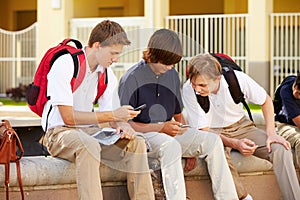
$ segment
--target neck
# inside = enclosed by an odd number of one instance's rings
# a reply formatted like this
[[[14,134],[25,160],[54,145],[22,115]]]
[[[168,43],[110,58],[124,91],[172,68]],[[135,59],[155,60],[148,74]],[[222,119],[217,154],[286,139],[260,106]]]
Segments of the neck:
[[[96,69],[98,65],[98,63],[97,63],[93,53],[92,54],[93,49],[88,47],[85,47],[86,57],[88,58],[86,58],[88,62],[89,67],[91,72],[94,72]]]
[[[148,63],[148,64],[150,68],[153,72],[154,74],[159,75],[161,74],[157,68],[156,65],[156,63]]]

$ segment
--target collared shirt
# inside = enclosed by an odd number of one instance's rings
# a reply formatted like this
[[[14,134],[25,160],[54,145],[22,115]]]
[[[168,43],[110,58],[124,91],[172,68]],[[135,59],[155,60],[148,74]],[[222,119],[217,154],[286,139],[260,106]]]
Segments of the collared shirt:
[[[174,68],[161,75],[156,75],[151,69],[149,65],[144,62],[146,61],[142,61],[137,64],[129,69],[123,77],[121,78],[119,88],[119,94],[122,106],[128,104],[134,107],[136,107],[146,103],[147,107],[141,111],[141,112],[136,118],[132,119],[137,122],[147,123],[151,123],[164,122],[172,119],[173,115],[181,113],[182,109],[182,105],[180,86],[180,82],[178,74]]]
[[[242,103],[235,104],[232,98],[229,90],[228,85],[223,75],[220,81],[220,88],[216,94],[209,94],[210,108],[207,114],[198,104],[195,92],[189,80],[184,84],[182,92],[184,106],[188,117],[188,122],[192,127],[203,128],[209,127],[214,128],[226,127],[240,120],[245,114]],[[256,104],[261,105],[265,102],[266,98],[266,91],[251,78],[247,74],[238,71],[234,71],[236,75],[242,91],[246,99],[252,103]]]
[[[47,76],[48,81],[47,90],[47,96],[50,96],[50,99],[45,105],[42,117],[42,125],[45,130],[46,125],[47,123],[47,129],[57,126],[65,125],[62,119],[59,111],[57,106],[60,105],[73,106],[73,110],[81,111],[92,112],[94,108],[94,104],[93,103],[97,93],[98,77],[98,72],[102,72],[104,71],[103,67],[99,66],[97,68],[94,72],[91,72],[87,60],[86,61],[86,71],[85,76],[82,82],[78,88],[72,93],[71,85],[70,82],[72,78],[74,71],[74,63],[71,56],[68,54],[61,56],[54,62],[52,67]],[[114,74],[112,70],[108,67],[108,84],[106,89],[104,93],[98,101],[99,106],[99,110],[112,110],[114,105],[119,105],[119,102],[114,102],[112,96],[118,92],[116,92],[117,84],[117,79]],[[51,104],[52,108],[47,121],[47,115],[49,111]]]

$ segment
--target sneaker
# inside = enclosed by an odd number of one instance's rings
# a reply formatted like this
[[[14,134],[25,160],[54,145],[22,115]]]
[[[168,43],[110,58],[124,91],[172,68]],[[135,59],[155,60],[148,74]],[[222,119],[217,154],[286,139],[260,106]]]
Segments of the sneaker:
[[[241,200],[253,200],[252,196],[249,194],[244,198]]]

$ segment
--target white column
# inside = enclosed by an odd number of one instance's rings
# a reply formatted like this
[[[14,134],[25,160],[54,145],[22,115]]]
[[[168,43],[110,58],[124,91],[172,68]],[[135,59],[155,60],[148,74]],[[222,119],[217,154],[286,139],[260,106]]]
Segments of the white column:
[[[249,41],[251,41],[249,44],[249,60],[252,61],[267,61],[269,60],[270,34],[270,13],[272,13],[273,9],[273,0],[248,0],[249,25]]]
[[[249,71],[249,75],[252,77],[270,93],[270,63],[269,59],[270,49],[270,15],[273,11],[273,0],[248,0],[249,27],[248,38],[248,45]]]
[[[60,42],[65,38],[69,36],[69,21],[73,16],[73,0],[37,0],[38,9],[37,18],[38,25],[37,46],[37,57],[38,63],[46,51],[51,47],[56,45]]]
[[[164,28],[165,24],[165,17],[169,15],[169,0],[145,0],[144,6],[145,6],[144,10],[145,16],[147,20],[147,26],[145,27],[158,29],[160,28]]]

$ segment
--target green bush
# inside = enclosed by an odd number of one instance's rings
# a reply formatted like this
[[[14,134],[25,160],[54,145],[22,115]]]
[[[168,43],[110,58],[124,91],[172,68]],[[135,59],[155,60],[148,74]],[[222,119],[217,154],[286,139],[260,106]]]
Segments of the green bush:
[[[26,106],[27,104],[27,102],[25,101],[21,101],[17,102],[10,98],[0,98],[0,102],[2,102],[4,106]]]

